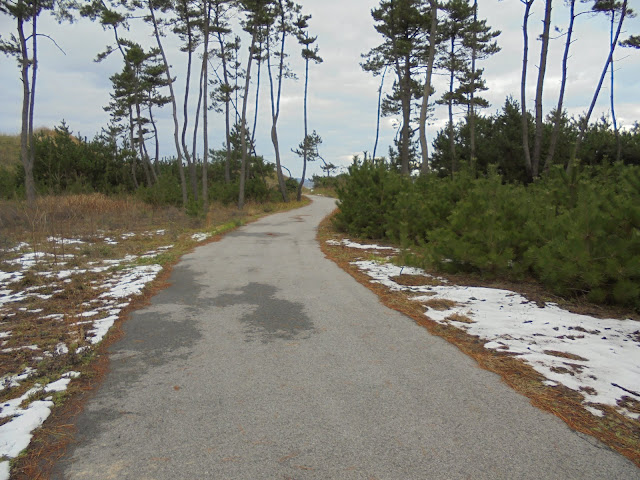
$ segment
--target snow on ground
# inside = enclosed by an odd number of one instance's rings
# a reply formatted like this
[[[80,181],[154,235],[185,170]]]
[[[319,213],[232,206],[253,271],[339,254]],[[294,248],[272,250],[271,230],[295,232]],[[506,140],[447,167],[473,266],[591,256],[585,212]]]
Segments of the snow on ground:
[[[28,243],[21,243],[14,247],[3,251],[9,258],[5,260],[8,272],[0,270],[0,318],[5,319],[0,324],[0,347],[5,346],[11,337],[11,318],[21,311],[37,315],[42,311],[42,319],[61,321],[67,317],[65,312],[29,310],[22,305],[31,298],[45,300],[53,295],[38,293],[46,288],[55,293],[62,291],[55,288],[71,281],[73,277],[89,273],[98,275],[100,280],[88,283],[96,291],[94,299],[75,307],[83,307],[84,311],[77,315],[82,321],[70,324],[71,329],[80,324],[86,324],[84,345],[76,348],[75,353],[80,353],[95,347],[104,337],[124,309],[162,269],[161,265],[148,263],[158,255],[170,250],[174,245],[163,246],[140,255],[127,255],[123,258],[89,262],[89,268],[60,268],[75,258],[75,254],[55,255],[42,251],[35,251]],[[49,415],[53,405],[52,397],[44,395],[65,390],[72,379],[78,376],[78,372],[67,372],[62,377],[43,386],[37,384],[22,396],[8,400],[0,405],[0,419],[11,419],[0,426],[0,480],[9,479],[9,459],[16,457],[29,443],[33,430],[39,427]],[[0,391],[17,387],[28,378],[37,375],[37,369],[27,366],[22,371],[12,372],[0,378]],[[2,349],[6,355],[9,351],[38,350],[36,360],[55,355],[68,355],[69,347],[61,341],[52,351],[41,352],[37,345],[25,345]],[[139,234],[127,232],[116,237],[101,235],[91,241],[114,245],[138,235],[151,236],[165,235],[165,230],[158,230]],[[48,242],[63,245],[78,245],[89,242],[85,239],[49,237]],[[24,287],[20,284],[27,274],[47,278],[43,285]],[[35,395],[45,399],[30,400]],[[135,264],[141,259],[145,260],[142,265]]]
[[[585,409],[597,416],[605,415],[598,405],[610,406],[631,419],[640,420],[637,408],[626,408],[625,399],[640,403],[640,322],[632,320],[602,319],[568,312],[551,303],[543,307],[514,292],[498,289],[450,285],[446,281],[432,277],[420,269],[370,261],[355,261],[354,265],[369,276],[373,282],[382,284],[394,291],[403,291],[413,295],[411,299],[425,304],[425,315],[436,322],[453,326],[486,341],[485,348],[514,355],[528,364],[547,379],[546,384],[552,386],[563,385],[582,394]],[[400,274],[421,275],[436,280],[433,285],[405,286],[393,281]],[[430,308],[427,304],[435,299],[450,300],[451,306],[445,310]],[[365,246],[370,250],[376,246]]]
[[[327,243],[331,245],[338,246],[344,246],[350,248],[354,248],[364,250],[380,250],[389,251],[397,254],[400,250],[394,247],[382,246],[371,244],[369,245],[359,244],[351,241],[347,239],[342,239],[341,241],[333,240],[328,240]]]

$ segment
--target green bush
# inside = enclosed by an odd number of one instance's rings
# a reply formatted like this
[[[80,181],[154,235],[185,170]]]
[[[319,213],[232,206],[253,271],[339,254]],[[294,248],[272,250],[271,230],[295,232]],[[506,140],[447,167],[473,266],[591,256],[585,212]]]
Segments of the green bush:
[[[433,175],[416,178],[403,177],[383,163],[354,162],[343,187],[338,189],[341,210],[334,221],[341,230],[363,237],[389,240],[411,248],[414,253],[404,258],[412,264],[450,272],[475,272],[486,276],[517,279],[535,277],[551,291],[561,296],[586,296],[593,301],[640,308],[640,167],[619,165],[584,168],[569,178],[562,168],[553,169],[547,176],[528,186],[505,183],[494,167],[487,175],[476,179],[468,172],[459,172],[455,177],[439,178]]]
[[[18,195],[18,177],[16,172],[16,168],[11,166],[7,167],[0,166],[0,199],[12,199]]]

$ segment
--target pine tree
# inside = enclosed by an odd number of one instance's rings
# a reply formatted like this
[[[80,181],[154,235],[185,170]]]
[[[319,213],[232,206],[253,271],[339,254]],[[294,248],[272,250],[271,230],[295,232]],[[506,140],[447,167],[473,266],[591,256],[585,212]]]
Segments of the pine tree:
[[[382,109],[383,115],[401,114],[402,120],[398,146],[401,172],[407,176],[410,172],[411,140],[413,132],[410,124],[412,120],[413,100],[422,97],[423,87],[416,77],[418,71],[422,66],[430,20],[426,6],[419,0],[382,0],[379,7],[371,12],[376,23],[375,28],[383,36],[383,43],[362,56],[364,60],[361,65],[364,70],[379,76],[386,68],[392,69],[397,77],[391,94],[386,96]]]

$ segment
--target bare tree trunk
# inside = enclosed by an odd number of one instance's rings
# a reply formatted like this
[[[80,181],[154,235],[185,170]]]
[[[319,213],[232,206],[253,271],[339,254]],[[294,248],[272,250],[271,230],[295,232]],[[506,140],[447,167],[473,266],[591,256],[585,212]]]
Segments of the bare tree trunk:
[[[31,114],[30,113],[30,103],[31,93],[29,75],[30,60],[28,56],[27,43],[24,33],[24,22],[22,17],[18,17],[17,21],[20,45],[21,53],[20,51],[21,72],[23,87],[22,118],[21,119],[21,147],[20,154],[23,167],[25,171],[25,187],[28,204],[32,205],[35,203],[36,195],[35,183],[33,175],[33,165],[30,150],[33,150],[33,145],[30,141],[29,131]]]
[[[526,87],[528,56],[528,23],[531,7],[535,0],[526,0],[525,5],[525,11],[523,23],[523,60],[521,84],[521,113],[522,135],[523,148],[525,163],[525,167],[529,180],[533,180],[532,164],[529,146],[529,131],[528,118],[526,104]]]
[[[203,147],[204,151],[203,156],[202,187],[202,195],[204,212],[207,213],[209,208],[208,189],[208,111],[207,105],[208,91],[208,84],[209,30],[211,15],[211,0],[203,0],[204,6],[206,11],[204,31],[204,49],[202,63],[202,68],[203,76],[201,83],[203,90],[201,97],[204,96],[205,104],[203,111]]]
[[[188,124],[188,102],[190,90],[190,83],[193,49],[193,41],[190,22],[188,16],[188,7],[185,0],[183,1],[185,21],[187,29],[187,69],[185,83],[185,91],[183,107],[183,124],[181,138],[181,143],[188,166],[190,177],[191,188],[194,201],[198,202],[198,195],[197,180],[195,164],[195,159],[191,157],[186,141],[186,136]]]
[[[156,176],[160,174],[159,169],[159,142],[158,131],[156,123],[152,113],[152,108],[150,103],[148,108],[150,121],[150,122],[154,131],[155,154],[154,159],[154,169]]]
[[[614,90],[614,74],[615,70],[614,65],[614,59],[612,56],[610,67],[610,106],[616,141],[616,162],[619,162],[621,157],[621,140],[615,111]],[[610,31],[610,42],[613,42],[615,21],[615,9],[612,8],[611,12]]]
[[[238,209],[243,209],[245,198],[245,175],[247,159],[247,148],[246,115],[248,100],[250,81],[250,77],[252,62],[256,40],[257,32],[254,26],[251,43],[249,50],[249,58],[247,64],[247,68],[244,91],[243,103],[241,121],[241,147],[242,151],[241,168],[239,183],[239,190]]]
[[[385,66],[382,76],[379,90],[378,101],[377,115],[376,132],[376,136],[373,151],[372,159],[375,160],[376,154],[379,138],[380,120],[381,114],[381,106],[382,92],[385,78],[388,66]]]
[[[410,132],[411,110],[411,97],[410,74],[410,59],[408,54],[405,58],[405,62],[403,76],[403,81],[404,85],[402,97],[403,120],[401,144],[401,173],[404,175],[410,175],[410,169],[409,160],[410,152]]]
[[[620,34],[623,22],[626,16],[628,0],[624,0],[621,11],[621,15],[618,24],[614,40],[610,46],[610,51],[601,74],[598,84],[595,91],[588,111],[580,123],[580,129],[567,168],[567,172],[571,172],[572,169],[577,158],[577,155],[587,129],[589,121],[593,111],[608,69],[613,60],[613,56]]]
[[[455,141],[455,130],[453,120],[453,98],[452,98],[454,82],[454,56],[455,40],[453,36],[451,39],[451,49],[450,56],[451,66],[449,86],[448,110],[449,120],[448,130],[449,132],[449,139],[451,158],[451,176],[455,174],[457,167]]]
[[[552,164],[559,134],[563,108],[563,103],[567,79],[568,63],[569,53],[572,40],[573,29],[576,16],[575,13],[575,0],[570,0],[570,21],[567,33],[562,65],[562,77],[560,91],[554,119],[554,126],[551,137],[549,149],[545,163],[544,170],[548,172]]]
[[[431,84],[434,60],[435,60],[437,27],[438,19],[437,19],[438,5],[437,0],[430,0],[431,14],[431,21],[429,35],[429,50],[427,64],[427,71],[423,96],[420,114],[419,127],[419,133],[422,159],[421,170],[422,175],[428,173],[430,169],[429,164],[429,158],[428,145],[426,137],[426,128],[429,100],[432,89]]]
[[[552,4],[552,0],[546,0],[544,23],[542,38],[541,52],[538,79],[537,83],[535,104],[536,114],[536,120],[533,156],[531,160],[532,166],[532,177],[537,179],[539,172],[539,167],[541,155],[543,131],[543,96],[544,80],[548,55],[549,39],[551,19]]]
[[[225,167],[224,171],[225,179],[225,183],[229,184],[231,182],[230,171],[231,156],[230,125],[230,92],[227,91],[225,97],[225,107],[226,149]],[[220,48],[220,54],[222,61],[224,85],[230,88],[228,77],[228,67],[226,57],[225,43],[219,28],[217,32],[217,37]],[[216,11],[216,15],[220,14]]]
[[[267,57],[270,85],[272,117],[271,138],[274,149],[276,164],[276,171],[280,190],[283,201],[287,202],[288,198],[284,176],[282,172],[277,130],[277,124],[279,113],[284,64],[284,48],[286,36],[286,32],[283,30],[281,39],[280,56],[278,75],[278,86],[277,95],[274,99],[274,83],[271,68],[270,55],[271,57],[269,34],[267,34]],[[282,15],[284,16],[284,12],[282,9]],[[284,26],[284,18],[282,20]]]
[[[137,97],[135,103],[137,120],[138,138],[138,143],[141,161],[143,165],[143,171],[144,169],[147,185],[149,187],[151,187],[153,183],[149,170],[148,166],[149,162],[149,158],[147,152],[141,123],[141,112],[140,103]]]
[[[475,87],[477,50],[476,34],[474,32],[474,38],[472,50],[471,65],[471,86],[470,90],[468,119],[469,127],[470,153],[470,165],[475,173],[476,153],[475,121],[474,98]],[[475,0],[473,8],[474,14],[474,26],[477,22],[477,16],[478,2]]]
[[[37,37],[37,23],[39,2],[34,2],[33,5],[32,32],[32,56],[31,73],[32,75],[30,88],[29,111],[29,127],[28,131],[29,141],[29,162],[32,169],[35,165],[34,119],[35,96],[38,64]],[[33,198],[35,201],[35,181],[33,178],[33,174],[31,171],[31,175],[33,182]]]
[[[308,56],[305,60],[305,75],[304,98],[304,129],[303,152],[303,169],[301,178],[300,182],[298,186],[297,195],[297,200],[300,201],[301,200],[303,184],[305,179],[307,163],[307,142],[308,132],[307,109],[308,85],[309,60]]]
[[[129,132],[130,148],[134,155],[132,157],[132,175],[134,186],[136,190],[139,188],[139,183],[137,179],[137,173],[136,152],[134,132],[135,127],[134,125],[132,105],[129,105]]]
[[[260,87],[261,71],[262,60],[259,57],[257,66],[256,85],[255,105],[254,112],[254,119],[251,138],[251,145],[254,157],[256,155],[255,140],[255,134],[257,126],[257,122],[259,106],[259,95]],[[260,56],[261,58],[262,52],[262,40],[259,45]]]
[[[199,122],[200,112],[202,105],[203,95],[204,85],[203,87],[204,66],[201,66],[201,69],[199,77],[199,90],[198,97],[194,119],[194,124],[191,154],[191,158],[195,161],[197,158],[197,135],[199,126]]]
[[[171,76],[170,69],[164,49],[161,40],[152,0],[149,0],[148,5],[154,29],[154,35],[163,60],[165,72],[167,79],[170,92],[170,96],[172,104],[172,110],[174,125],[174,141],[178,158],[178,168],[181,182],[182,192],[183,207],[186,207],[188,202],[186,183],[182,161],[182,153],[179,138],[179,129],[177,107],[175,93],[173,87],[173,80]]]

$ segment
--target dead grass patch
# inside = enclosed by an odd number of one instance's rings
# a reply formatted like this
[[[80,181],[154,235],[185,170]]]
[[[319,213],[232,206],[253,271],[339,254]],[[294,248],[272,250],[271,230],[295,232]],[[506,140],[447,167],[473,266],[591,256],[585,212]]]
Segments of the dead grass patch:
[[[432,309],[439,311],[446,311],[459,305],[456,302],[448,299],[438,298],[431,298],[420,303]]]
[[[377,294],[383,304],[408,316],[431,333],[442,337],[476,360],[480,367],[499,374],[510,387],[529,398],[532,404],[561,418],[570,428],[595,437],[640,466],[640,431],[637,422],[622,415],[613,408],[605,405],[597,405],[598,409],[604,412],[604,417],[597,417],[584,409],[582,394],[561,385],[553,387],[544,384],[545,378],[515,356],[484,348],[484,341],[450,325],[444,325],[430,320],[424,313],[422,302],[411,301],[410,294],[392,291],[380,284],[370,282],[370,278],[351,263],[358,254],[341,248],[327,244],[326,240],[335,238],[336,234],[329,215],[319,226],[317,237],[323,253],[360,283]],[[442,275],[453,284],[502,288],[519,291],[513,284],[499,283],[490,284],[481,282],[473,277]],[[591,312],[591,308],[573,308],[576,313]],[[550,298],[541,289],[538,298]],[[630,318],[625,314],[622,318]]]
[[[565,352],[563,352],[552,350],[544,350],[544,354],[553,356],[563,358],[580,361],[586,361],[588,360],[578,355],[573,354]]]
[[[456,313],[446,316],[445,320],[459,322],[468,324],[475,323],[475,321],[470,318],[469,317],[462,314]]]
[[[65,197],[44,197],[29,211],[25,205],[8,202],[0,203],[0,247],[10,247],[21,241],[36,241],[34,249],[43,254],[57,249],[54,256],[41,255],[42,260],[35,268],[41,271],[72,268],[87,269],[105,259],[122,258],[127,254],[138,255],[172,244],[171,248],[148,259],[138,258],[139,263],[161,263],[165,269],[120,313],[119,318],[100,344],[80,354],[73,353],[77,347],[87,346],[86,331],[92,327],[91,321],[106,316],[106,310],[90,317],[81,316],[96,307],[94,301],[104,289],[99,288],[107,274],[87,271],[71,277],[69,282],[46,279],[30,271],[21,281],[20,289],[38,287],[38,293],[47,292],[53,296],[49,298],[29,297],[25,300],[0,306],[1,331],[11,330],[11,336],[0,341],[1,349],[17,348],[0,354],[0,376],[21,373],[27,367],[36,368],[37,374],[25,380],[19,386],[0,391],[0,399],[16,398],[24,393],[37,382],[43,384],[59,378],[62,373],[72,370],[81,372],[81,376],[70,383],[67,393],[55,397],[58,403],[43,426],[37,430],[27,451],[12,462],[12,479],[47,479],[57,459],[61,457],[74,432],[74,420],[95,386],[99,384],[108,367],[107,347],[122,336],[121,325],[130,312],[147,304],[156,292],[166,287],[171,270],[183,254],[202,244],[190,238],[194,231],[216,232],[206,242],[221,240],[222,234],[271,213],[297,208],[311,203],[306,197],[300,202],[265,204],[248,204],[242,212],[233,207],[214,204],[205,219],[194,219],[173,208],[155,210],[132,198],[113,198],[100,195],[80,195]],[[59,240],[48,240],[53,236],[60,238],[81,238],[87,242],[82,244],[68,244]],[[0,261],[5,262],[16,257],[19,253],[0,250]],[[69,346],[69,354],[55,354],[55,348],[59,342]],[[104,236],[118,241],[114,246],[104,243]],[[74,254],[73,262],[61,255]],[[38,346],[36,350],[21,348],[28,345]],[[51,314],[61,314],[55,317],[44,318]],[[3,230],[2,223],[10,228]]]

